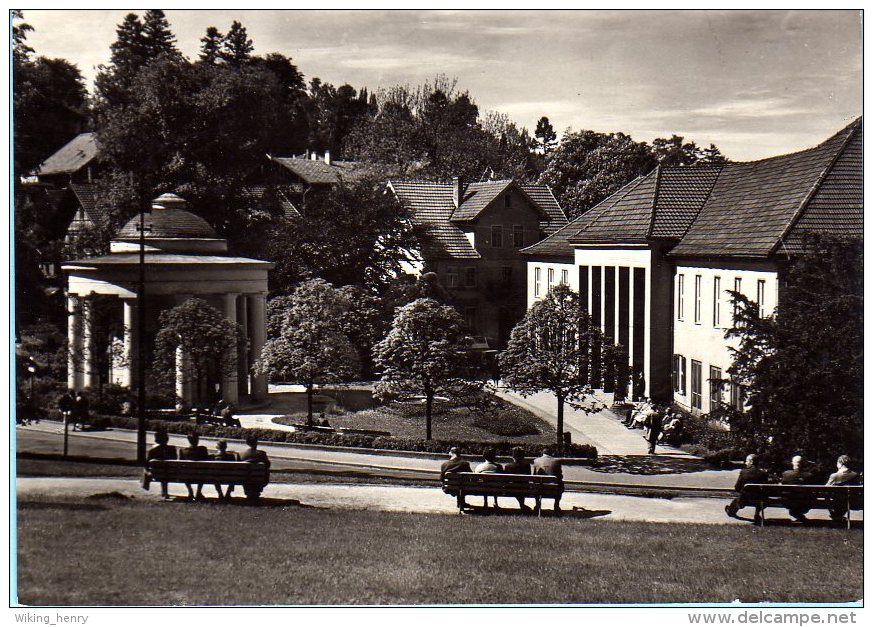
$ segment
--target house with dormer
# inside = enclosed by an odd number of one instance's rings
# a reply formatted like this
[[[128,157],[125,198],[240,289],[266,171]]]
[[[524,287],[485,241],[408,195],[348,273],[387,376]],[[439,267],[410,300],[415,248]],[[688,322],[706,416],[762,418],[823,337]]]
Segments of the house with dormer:
[[[548,238],[521,251],[528,259],[528,306],[542,297],[558,282],[565,282],[578,292],[593,321],[611,341],[625,345],[635,377],[634,395],[672,402],[694,413],[707,414],[723,402],[742,407],[742,390],[733,384],[727,389],[715,382],[725,379],[735,344],[723,336],[734,323],[730,291],[739,292],[758,304],[760,315],[772,315],[777,306],[784,261],[800,251],[803,234],[809,232],[861,237],[863,224],[861,119],[857,120],[824,142],[808,150],[747,163],[731,163],[721,166],[660,167],[628,184]]]
[[[416,222],[425,226],[430,237],[421,254],[424,261],[419,271],[434,272],[452,297],[455,305],[463,315],[472,334],[485,338],[492,349],[504,347],[514,326],[523,316],[526,306],[526,260],[520,251],[558,230],[567,223],[566,217],[548,186],[527,184],[512,180],[495,180],[466,183],[458,176],[449,183],[392,180],[387,185]]]

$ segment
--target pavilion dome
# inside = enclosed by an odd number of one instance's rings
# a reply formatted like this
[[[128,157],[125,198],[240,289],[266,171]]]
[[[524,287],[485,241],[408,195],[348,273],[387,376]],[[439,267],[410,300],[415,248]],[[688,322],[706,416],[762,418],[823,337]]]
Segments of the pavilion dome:
[[[187,202],[176,194],[165,193],[152,201],[151,212],[146,214],[144,219],[146,228],[144,239],[149,249],[171,252],[218,252],[227,250],[226,240],[220,238],[214,229],[205,220],[186,209]],[[112,251],[127,252],[131,245],[139,245],[139,235],[140,215],[135,215],[117,233],[112,242]]]

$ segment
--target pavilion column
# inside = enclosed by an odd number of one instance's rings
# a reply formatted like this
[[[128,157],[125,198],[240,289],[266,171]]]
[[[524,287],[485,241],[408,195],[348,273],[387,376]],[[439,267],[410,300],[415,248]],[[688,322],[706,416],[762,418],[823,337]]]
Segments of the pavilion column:
[[[194,388],[195,384],[200,383],[192,380],[192,366],[190,362],[190,355],[179,346],[176,350],[176,395],[184,407],[191,408],[194,398]]]
[[[67,298],[68,328],[67,383],[68,389],[76,391],[80,390],[82,386],[81,370],[82,346],[81,326],[82,328],[81,311],[79,297],[71,294]]]
[[[237,405],[239,399],[238,378],[238,372],[239,348],[236,344],[231,351],[231,356],[233,363],[233,367],[228,369],[222,373],[222,396],[223,400]],[[237,293],[223,294],[224,314],[225,318],[236,325],[237,319]]]
[[[94,389],[98,387],[99,383],[99,375],[96,351],[94,304],[92,300],[85,298],[82,303],[83,355],[84,387]]]
[[[248,308],[248,297],[242,293],[237,300],[237,322],[240,326],[242,331],[243,344],[238,352],[238,390],[240,395],[247,395],[249,392],[248,378],[249,366],[249,341]]]
[[[135,299],[122,299],[123,307],[123,361],[122,380],[121,385],[133,390],[134,384],[134,373],[136,368],[138,344],[136,336],[136,317],[137,305]]]
[[[251,358],[253,363],[260,358],[265,343],[266,327],[266,293],[258,293],[250,296],[251,308],[251,318],[249,322],[252,343]],[[266,375],[260,374],[252,376],[252,395],[255,400],[264,400],[267,396],[267,380]]]

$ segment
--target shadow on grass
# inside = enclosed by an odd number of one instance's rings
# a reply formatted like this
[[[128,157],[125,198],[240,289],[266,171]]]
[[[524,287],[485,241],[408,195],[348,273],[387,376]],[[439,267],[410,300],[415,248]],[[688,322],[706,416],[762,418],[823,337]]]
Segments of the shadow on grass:
[[[186,496],[171,496],[168,500],[163,502],[189,506],[232,507],[261,508],[286,508],[290,507],[304,509],[330,509],[303,503],[296,499],[264,498],[260,498],[256,501],[250,501],[244,497],[234,498],[227,500],[220,499],[216,496],[212,497],[204,497],[199,499],[193,500]]]
[[[43,502],[45,501],[18,501],[17,506],[18,510],[52,510],[75,511],[104,511],[110,508],[106,505],[95,503],[65,502],[61,501]]]
[[[558,512],[548,508],[543,508],[541,515],[542,518],[584,519],[589,519],[612,515],[612,510],[593,510],[578,506],[574,506],[571,510],[564,509]],[[515,507],[502,507],[498,508],[490,507],[487,508],[468,504],[468,508],[464,510],[464,514],[479,516],[492,516],[527,517],[538,518],[536,512],[532,510],[522,510]]]
[[[766,517],[764,528],[772,527],[791,528],[803,529],[801,528],[834,529],[846,529],[846,521],[840,522],[823,519],[809,519],[805,522],[796,521],[790,518],[785,518],[781,517],[777,518]],[[851,520],[851,530],[863,530],[863,520]],[[737,519],[753,524],[760,529],[760,524],[755,522],[753,518],[749,517],[737,516]]]
[[[592,465],[589,469],[595,472],[620,474],[643,475],[655,475],[691,473],[712,470],[711,466],[701,459],[697,459],[664,455],[615,456],[611,455],[603,455],[598,457],[596,464]]]

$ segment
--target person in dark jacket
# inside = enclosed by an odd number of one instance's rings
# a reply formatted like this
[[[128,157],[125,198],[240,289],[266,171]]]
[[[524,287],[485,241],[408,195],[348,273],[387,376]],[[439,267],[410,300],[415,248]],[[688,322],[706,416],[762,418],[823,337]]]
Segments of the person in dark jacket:
[[[206,447],[199,444],[199,435],[195,433],[191,433],[187,437],[189,443],[188,447],[181,449],[179,456],[179,460],[202,461],[207,461],[211,458]],[[194,500],[199,500],[203,498],[202,489],[203,483],[197,485],[196,496],[192,488],[192,484],[186,484],[189,495],[189,499]]]
[[[148,461],[155,460],[173,460],[177,459],[177,451],[176,447],[168,444],[169,440],[169,434],[165,431],[156,431],[154,437],[156,445],[147,451],[146,457]],[[169,498],[168,493],[168,482],[161,482],[161,488],[162,496],[165,500]],[[143,487],[148,488],[148,483],[146,480]]]
[[[809,483],[809,475],[805,467],[805,461],[801,455],[795,455],[791,461],[792,465],[791,469],[783,473],[781,483],[787,485],[803,485]],[[789,502],[787,505],[788,512],[796,521],[806,523],[807,519],[805,515],[810,510],[801,499],[796,502]]]
[[[472,472],[469,462],[465,460],[461,457],[461,450],[457,447],[451,447],[449,451],[449,459],[443,462],[440,469],[440,481],[442,482],[447,474],[451,473]],[[462,508],[466,506],[465,500],[461,500],[460,507]],[[456,492],[448,492],[454,496],[458,496]]]
[[[554,457],[549,454],[548,449],[544,449],[541,456],[533,460],[533,475],[547,475],[556,476],[561,482],[561,490],[563,490],[563,477],[562,464],[560,459]],[[560,510],[560,496],[554,500],[554,511],[559,514]]]
[[[63,418],[64,426],[68,425],[75,405],[75,400],[70,392],[66,391],[59,400],[58,406]]]
[[[836,461],[837,471],[829,476],[828,480],[826,485],[832,486],[851,485],[861,485],[861,475],[852,469],[853,464],[851,458],[847,455],[841,455]],[[848,511],[847,503],[835,499],[829,510],[831,518],[836,522],[845,522],[845,518]]]
[[[759,484],[768,482],[768,477],[766,472],[759,467],[759,459],[757,454],[751,454],[746,457],[745,466],[740,472],[734,487],[737,495],[730,503],[725,506],[725,511],[728,516],[736,518],[738,512],[741,507],[739,494],[745,485],[750,483]],[[756,507],[754,519],[756,523],[760,522],[760,508]]]
[[[530,475],[532,472],[532,467],[525,459],[522,447],[515,446],[512,450],[512,457],[513,461],[504,465],[503,472],[509,474],[517,474]],[[525,512],[529,512],[533,510],[526,505],[524,497],[516,497],[521,510]]]
[[[647,439],[649,443],[648,452],[650,454],[655,454],[655,448],[663,428],[663,417],[660,411],[653,408],[646,417],[646,421],[645,425],[648,431]]]
[[[89,420],[90,411],[89,406],[89,401],[83,392],[79,392],[76,397],[73,408],[73,419],[74,423],[73,428],[74,432],[79,426],[83,431]]]

